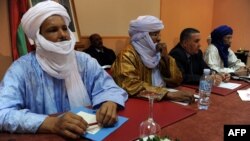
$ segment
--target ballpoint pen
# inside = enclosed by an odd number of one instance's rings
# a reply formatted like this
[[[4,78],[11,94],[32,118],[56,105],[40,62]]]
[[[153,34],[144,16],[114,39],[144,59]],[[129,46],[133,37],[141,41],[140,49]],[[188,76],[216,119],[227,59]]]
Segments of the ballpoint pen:
[[[92,122],[94,123],[89,123],[88,126],[98,125],[97,124],[99,123],[97,122]]]

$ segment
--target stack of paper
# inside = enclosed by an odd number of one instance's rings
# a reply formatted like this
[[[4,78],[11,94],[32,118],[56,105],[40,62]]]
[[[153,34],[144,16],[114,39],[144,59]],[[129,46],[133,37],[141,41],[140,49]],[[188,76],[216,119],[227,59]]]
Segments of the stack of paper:
[[[249,88],[245,90],[239,90],[237,91],[242,101],[250,101],[250,88]]]
[[[229,89],[233,89],[232,90],[240,86],[241,84],[229,82],[225,83],[226,82],[221,82],[219,86],[218,87]]]

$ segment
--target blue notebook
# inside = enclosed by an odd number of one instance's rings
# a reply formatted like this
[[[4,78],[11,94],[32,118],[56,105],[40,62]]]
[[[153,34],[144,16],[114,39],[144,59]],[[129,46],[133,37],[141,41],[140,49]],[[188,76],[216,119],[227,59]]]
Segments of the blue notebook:
[[[118,121],[114,126],[114,127],[105,128],[101,128],[97,133],[93,134],[87,133],[83,135],[83,137],[96,141],[100,141],[102,140],[117,129],[128,120],[128,118],[120,116],[118,116]],[[95,111],[91,109],[89,109],[85,107],[80,107],[76,108],[70,111],[76,114],[77,113],[81,111],[91,114],[95,114]]]

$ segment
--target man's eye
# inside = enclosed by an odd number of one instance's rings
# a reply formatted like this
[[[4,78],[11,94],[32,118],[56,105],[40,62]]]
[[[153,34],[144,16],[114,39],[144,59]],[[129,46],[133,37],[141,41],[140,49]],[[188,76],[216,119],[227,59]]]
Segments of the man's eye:
[[[66,27],[61,28],[65,31],[67,31],[69,29]]]
[[[51,28],[53,29],[48,29],[47,32],[57,32],[57,29],[55,28]]]

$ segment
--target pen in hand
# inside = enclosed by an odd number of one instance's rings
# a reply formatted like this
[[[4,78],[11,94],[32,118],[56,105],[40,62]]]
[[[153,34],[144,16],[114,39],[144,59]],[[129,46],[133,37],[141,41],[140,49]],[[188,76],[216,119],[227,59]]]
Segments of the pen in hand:
[[[89,123],[88,126],[93,126],[98,124],[98,122],[92,122],[94,123]]]

